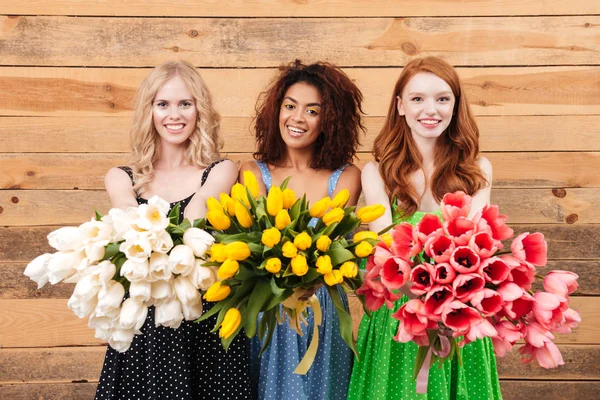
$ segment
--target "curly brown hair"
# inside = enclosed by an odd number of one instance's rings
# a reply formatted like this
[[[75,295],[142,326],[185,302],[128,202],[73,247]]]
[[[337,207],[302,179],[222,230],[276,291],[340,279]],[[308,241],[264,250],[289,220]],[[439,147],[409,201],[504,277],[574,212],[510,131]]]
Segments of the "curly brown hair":
[[[334,65],[324,62],[319,62],[308,65],[302,64],[300,60],[296,60],[288,65],[279,67],[280,74],[259,97],[256,104],[255,129],[258,150],[254,153],[254,159],[274,165],[278,164],[286,154],[286,145],[281,136],[279,125],[279,112],[285,94],[292,85],[301,82],[314,86],[319,92],[322,100],[322,109],[320,123],[320,133],[315,143],[310,168],[335,170],[345,164],[352,163],[360,144],[358,132],[366,130],[361,121],[362,107],[362,93],[347,75]]]
[[[430,186],[435,199],[440,202],[445,193],[461,190],[472,196],[488,184],[478,164],[479,152],[479,131],[471,112],[463,89],[458,76],[453,67],[438,57],[426,57],[412,60],[406,65],[396,83],[384,125],[374,142],[372,153],[379,164],[379,172],[385,184],[386,190],[391,198],[396,198],[402,214],[408,217],[417,211],[420,204],[420,198],[410,180],[411,173],[423,168],[421,156],[412,137],[410,129],[404,117],[399,115],[397,108],[397,97],[402,97],[404,88],[415,75],[421,72],[433,73],[445,81],[451,88],[456,100],[452,119],[449,126],[436,143],[434,156],[435,168],[430,182],[425,183]]]

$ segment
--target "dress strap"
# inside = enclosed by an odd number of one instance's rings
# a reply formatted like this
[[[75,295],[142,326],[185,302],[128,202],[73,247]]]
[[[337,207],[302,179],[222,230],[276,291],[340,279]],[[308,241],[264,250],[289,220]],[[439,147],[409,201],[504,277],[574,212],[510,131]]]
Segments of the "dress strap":
[[[128,166],[120,166],[116,167],[126,172],[130,178],[133,184],[135,183],[134,179],[134,175],[132,169]]]
[[[269,191],[272,185],[272,176],[268,167],[266,163],[262,161],[256,161],[255,159],[255,162],[259,168],[261,173],[262,180],[266,188],[267,193]]]
[[[337,185],[339,179],[342,173],[350,164],[346,164],[341,167],[335,170],[331,175],[328,182],[328,194],[331,198],[332,197]]]
[[[224,161],[228,160],[229,159],[222,159],[214,162],[207,166],[202,175],[201,180],[201,186],[203,186],[207,179],[212,168],[216,165]]]

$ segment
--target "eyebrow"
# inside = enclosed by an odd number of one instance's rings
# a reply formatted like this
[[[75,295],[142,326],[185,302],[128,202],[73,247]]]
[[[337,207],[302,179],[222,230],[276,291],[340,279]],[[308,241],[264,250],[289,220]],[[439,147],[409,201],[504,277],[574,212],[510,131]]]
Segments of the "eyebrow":
[[[450,91],[444,91],[436,94],[436,96],[443,95],[452,95],[454,94]],[[420,92],[409,92],[408,95],[411,96],[417,95],[421,95],[422,96],[427,94]]]
[[[155,99],[154,102],[168,102],[166,103],[170,102],[169,100],[165,99]],[[191,102],[195,101],[192,99],[182,99],[177,102],[183,102],[187,101]]]
[[[298,102],[293,98],[289,96],[285,96],[287,97],[284,97],[284,101],[285,99],[289,100],[295,104],[298,104]],[[308,106],[316,106],[321,107],[323,106],[319,103],[309,103],[305,105]]]

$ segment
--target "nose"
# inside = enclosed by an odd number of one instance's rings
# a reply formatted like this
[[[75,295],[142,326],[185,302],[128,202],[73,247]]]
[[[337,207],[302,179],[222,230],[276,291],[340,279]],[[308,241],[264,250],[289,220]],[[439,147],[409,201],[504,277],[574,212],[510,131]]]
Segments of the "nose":
[[[435,101],[435,100],[430,99],[425,102],[424,112],[429,115],[434,115],[437,111],[437,105]]]
[[[175,106],[169,108],[169,118],[173,119],[175,120],[180,118],[181,112],[179,108],[180,107]]]
[[[304,110],[300,107],[296,107],[296,108],[293,113],[292,118],[295,121],[302,121],[304,118]]]

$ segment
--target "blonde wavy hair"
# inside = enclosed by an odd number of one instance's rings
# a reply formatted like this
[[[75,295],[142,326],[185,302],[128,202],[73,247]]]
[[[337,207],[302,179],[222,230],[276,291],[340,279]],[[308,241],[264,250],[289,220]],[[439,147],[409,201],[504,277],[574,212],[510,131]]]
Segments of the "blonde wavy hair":
[[[138,90],[130,137],[132,152],[130,163],[134,176],[134,189],[138,194],[154,177],[154,164],[160,157],[159,135],[153,123],[153,102],[158,91],[168,81],[177,76],[183,80],[193,97],[197,112],[196,128],[188,140],[185,152],[185,159],[189,164],[204,168],[214,161],[220,158],[220,150],[223,146],[223,142],[219,135],[220,127],[220,116],[213,107],[211,95],[204,81],[193,65],[184,61],[168,61],[154,68],[141,84]]]

